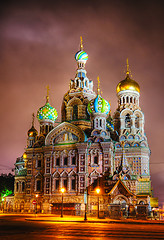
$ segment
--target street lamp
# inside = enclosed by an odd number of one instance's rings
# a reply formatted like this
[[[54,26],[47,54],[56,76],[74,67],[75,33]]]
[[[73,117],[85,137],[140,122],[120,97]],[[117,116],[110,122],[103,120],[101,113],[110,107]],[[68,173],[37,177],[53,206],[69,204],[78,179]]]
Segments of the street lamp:
[[[99,219],[99,198],[100,188],[96,188],[97,198],[98,196],[97,200],[98,204],[98,215],[97,213]]]
[[[36,199],[36,210],[35,211],[37,215],[37,202],[38,194],[35,195]]]
[[[65,192],[65,188],[61,188],[62,198],[61,211],[61,217],[63,217],[63,193]]]

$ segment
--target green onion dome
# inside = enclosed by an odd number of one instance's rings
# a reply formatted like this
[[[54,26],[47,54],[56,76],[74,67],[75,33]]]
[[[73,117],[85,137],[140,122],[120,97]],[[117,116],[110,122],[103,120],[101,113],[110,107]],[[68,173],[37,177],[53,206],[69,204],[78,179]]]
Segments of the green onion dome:
[[[45,105],[43,107],[39,108],[38,112],[37,113],[37,117],[39,121],[45,120],[49,120],[54,122],[57,118],[58,117],[58,113],[57,113],[56,109],[51,106],[48,101],[47,101]]]
[[[103,113],[107,115],[108,114],[110,110],[110,106],[109,102],[104,99],[99,95],[98,94],[96,98],[91,100],[88,104],[88,110],[89,114],[96,113]]]

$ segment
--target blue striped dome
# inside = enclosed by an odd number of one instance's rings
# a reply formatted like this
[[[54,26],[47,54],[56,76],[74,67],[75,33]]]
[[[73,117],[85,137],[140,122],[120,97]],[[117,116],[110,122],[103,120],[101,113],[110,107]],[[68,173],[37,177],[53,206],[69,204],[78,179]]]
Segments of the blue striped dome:
[[[82,50],[78,51],[75,55],[75,60],[78,61],[82,60],[83,61],[87,61],[88,59],[88,54]]]
[[[103,113],[107,115],[108,114],[110,110],[110,106],[109,102],[104,99],[99,95],[98,94],[96,98],[91,100],[88,104],[88,110],[89,114],[94,113]]]

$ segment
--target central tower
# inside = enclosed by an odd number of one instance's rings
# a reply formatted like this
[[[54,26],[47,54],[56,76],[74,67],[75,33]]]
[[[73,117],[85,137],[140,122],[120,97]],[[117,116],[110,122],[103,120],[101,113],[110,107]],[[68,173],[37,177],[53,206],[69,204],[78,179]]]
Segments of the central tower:
[[[67,121],[79,126],[80,127],[84,130],[89,127],[90,129],[90,123],[89,121],[90,117],[87,111],[87,106],[90,100],[96,97],[96,95],[94,91],[93,90],[93,81],[88,79],[87,74],[87,72],[85,68],[85,65],[88,59],[88,55],[83,49],[83,45],[82,36],[81,38],[80,45],[80,49],[75,55],[75,59],[77,63],[77,68],[75,78],[70,80],[69,88],[68,92],[64,95],[61,112],[62,117],[62,121]]]

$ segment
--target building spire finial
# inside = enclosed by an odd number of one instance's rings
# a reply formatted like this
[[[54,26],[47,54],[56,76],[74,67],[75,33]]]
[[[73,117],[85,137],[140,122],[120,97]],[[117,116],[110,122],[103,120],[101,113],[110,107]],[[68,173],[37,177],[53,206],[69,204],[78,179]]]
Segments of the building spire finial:
[[[129,75],[130,73],[129,64],[128,59],[128,57],[126,61],[127,65],[126,63],[127,66],[126,75]]]
[[[81,35],[80,38],[80,50],[83,50],[83,40]]]
[[[47,91],[46,100],[47,104],[49,101],[49,92],[50,88],[49,90],[49,85],[46,86]]]
[[[100,95],[100,80],[98,75],[97,79],[98,83],[97,94]]]
[[[32,117],[32,127],[34,127],[34,122],[35,116],[33,112]]]

